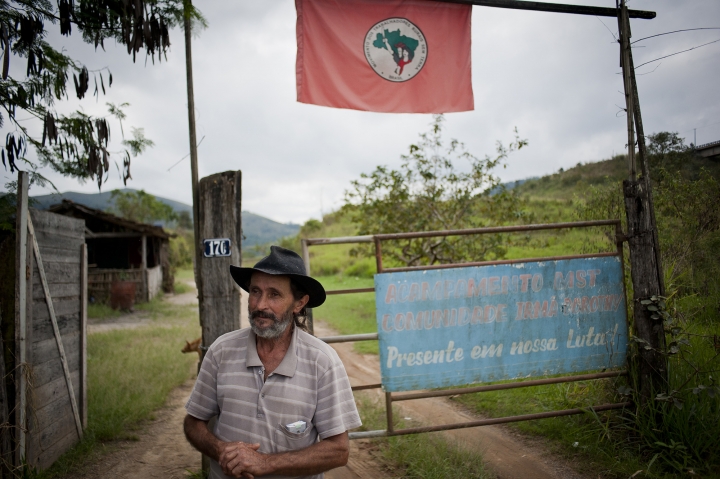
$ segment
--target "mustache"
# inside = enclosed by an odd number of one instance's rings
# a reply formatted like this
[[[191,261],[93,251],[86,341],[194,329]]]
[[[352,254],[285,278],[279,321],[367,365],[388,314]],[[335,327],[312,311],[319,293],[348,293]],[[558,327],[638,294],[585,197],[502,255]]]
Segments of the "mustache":
[[[256,310],[251,312],[250,313],[250,319],[263,318],[271,319],[272,320],[276,322],[280,320],[279,319],[278,316],[270,312],[260,311],[261,310]]]

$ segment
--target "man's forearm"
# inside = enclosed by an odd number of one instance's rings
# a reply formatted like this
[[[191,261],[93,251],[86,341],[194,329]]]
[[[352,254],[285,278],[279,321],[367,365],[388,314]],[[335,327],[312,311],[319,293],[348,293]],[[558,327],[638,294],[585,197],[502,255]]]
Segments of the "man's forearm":
[[[196,418],[190,415],[186,415],[184,422],[184,430],[187,440],[199,451],[212,459],[217,461],[222,447],[224,443],[211,433],[206,422]]]
[[[221,450],[219,462],[226,474],[232,474],[237,476],[240,472],[246,472],[256,476],[263,476],[269,474],[275,474],[283,476],[306,476],[321,473],[347,464],[349,452],[349,444],[347,432],[328,438],[302,450],[271,454],[265,454],[250,450],[245,447],[239,447],[232,443],[228,443]]]
[[[269,469],[255,471],[251,468],[247,468],[256,475],[273,474],[291,476],[298,476],[318,474],[347,464],[349,453],[349,442],[347,432],[330,437],[302,450],[283,453],[269,454],[265,457],[264,466]]]

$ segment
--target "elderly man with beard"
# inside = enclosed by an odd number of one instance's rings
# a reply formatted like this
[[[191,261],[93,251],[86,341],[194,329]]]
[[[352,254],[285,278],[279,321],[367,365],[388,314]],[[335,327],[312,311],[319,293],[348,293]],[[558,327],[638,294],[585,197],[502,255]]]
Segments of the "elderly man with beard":
[[[248,306],[250,327],[223,335],[208,348],[192,393],[186,405],[185,434],[191,444],[211,459],[210,478],[243,477],[292,477],[323,478],[323,472],[346,464],[349,456],[348,430],[361,425],[345,369],[334,349],[305,331],[304,317],[305,307],[318,307],[325,301],[325,291],[320,283],[307,275],[302,259],[295,252],[273,245],[270,254],[251,268],[230,267],[230,273],[237,284],[249,293]],[[211,432],[207,422],[216,415],[218,420]]]

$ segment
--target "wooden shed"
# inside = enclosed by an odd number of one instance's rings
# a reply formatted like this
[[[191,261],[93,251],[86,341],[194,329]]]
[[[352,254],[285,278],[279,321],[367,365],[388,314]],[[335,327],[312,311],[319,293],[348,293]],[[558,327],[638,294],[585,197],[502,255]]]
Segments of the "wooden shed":
[[[171,292],[173,287],[173,277],[169,259],[169,240],[173,235],[165,231],[162,227],[133,221],[67,200],[59,204],[51,206],[48,211],[67,216],[85,220],[85,238],[88,250],[88,292],[90,301],[105,301],[109,298],[112,282],[129,281],[136,283],[136,301],[149,301],[161,291]]]

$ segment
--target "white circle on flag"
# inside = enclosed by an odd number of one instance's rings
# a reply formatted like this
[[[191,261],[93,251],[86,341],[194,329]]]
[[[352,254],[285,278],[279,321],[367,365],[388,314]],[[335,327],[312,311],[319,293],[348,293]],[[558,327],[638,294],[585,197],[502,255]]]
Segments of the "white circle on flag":
[[[415,24],[404,18],[389,18],[376,23],[367,33],[363,44],[365,56],[371,68],[380,76],[386,80],[394,82],[403,82],[414,78],[422,69],[426,63],[428,52],[427,42],[422,32]]]

